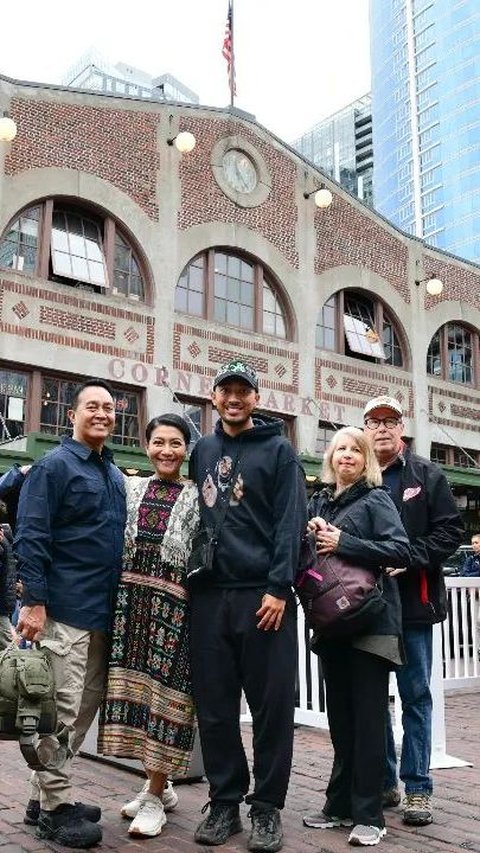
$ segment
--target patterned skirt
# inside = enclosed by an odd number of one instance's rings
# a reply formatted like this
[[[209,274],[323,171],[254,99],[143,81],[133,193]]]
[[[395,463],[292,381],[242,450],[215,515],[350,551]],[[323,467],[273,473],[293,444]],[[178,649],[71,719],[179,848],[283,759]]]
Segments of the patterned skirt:
[[[140,542],[132,555],[126,557],[117,597],[106,698],[101,708],[98,744],[98,751],[102,754],[141,760],[145,769],[179,777],[186,774],[194,741],[195,725],[190,673],[188,604],[183,570],[159,563],[158,543]]]

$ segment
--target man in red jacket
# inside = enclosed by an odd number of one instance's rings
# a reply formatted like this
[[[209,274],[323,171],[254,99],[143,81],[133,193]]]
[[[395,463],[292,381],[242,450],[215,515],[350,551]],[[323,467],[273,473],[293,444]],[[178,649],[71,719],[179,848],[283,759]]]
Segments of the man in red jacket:
[[[402,704],[403,738],[399,776],[405,786],[403,821],[407,824],[418,826],[430,823],[433,819],[431,801],[433,785],[429,770],[431,749],[432,703],[430,688],[433,624],[446,619],[446,595],[442,564],[457,548],[462,539],[463,525],[447,481],[438,465],[411,452],[402,439],[404,426],[402,408],[398,399],[384,396],[369,400],[364,411],[365,434],[373,448],[383,473],[383,482],[388,487],[399,512],[412,548],[411,564],[404,569],[386,569],[390,574],[397,577],[402,605],[403,636],[408,663],[397,672],[397,683]],[[384,806],[394,806],[400,803],[397,776],[395,748],[390,720],[387,730],[387,759]]]

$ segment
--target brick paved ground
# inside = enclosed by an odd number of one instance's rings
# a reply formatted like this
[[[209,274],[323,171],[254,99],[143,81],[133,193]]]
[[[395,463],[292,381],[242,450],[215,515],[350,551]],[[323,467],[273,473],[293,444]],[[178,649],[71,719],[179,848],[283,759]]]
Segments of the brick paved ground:
[[[447,743],[450,754],[470,760],[475,764],[471,768],[435,771],[435,822],[429,827],[408,829],[401,824],[400,809],[386,811],[388,834],[378,848],[386,853],[436,853],[459,853],[466,850],[480,852],[480,693],[464,693],[447,696]],[[200,815],[200,808],[208,798],[207,784],[199,783],[179,786],[180,805],[168,818],[168,822],[160,837],[142,841],[129,839],[127,832],[128,823],[119,817],[119,806],[142,784],[138,776],[96,761],[80,758],[76,763],[77,799],[102,806],[104,838],[98,853],[135,853],[142,850],[151,853],[203,853],[213,848],[204,848],[194,844],[192,834]],[[283,814],[285,834],[284,853],[335,853],[352,849],[347,843],[347,830],[308,830],[302,827],[301,815],[307,810],[321,808],[332,757],[328,734],[303,727],[297,730],[294,765],[287,806]],[[27,773],[16,744],[2,742],[0,748],[0,853],[16,853],[65,849],[39,841],[32,830],[22,823],[24,804],[27,798]],[[247,831],[220,849],[224,853],[246,851]],[[249,741],[248,727],[244,738]]]

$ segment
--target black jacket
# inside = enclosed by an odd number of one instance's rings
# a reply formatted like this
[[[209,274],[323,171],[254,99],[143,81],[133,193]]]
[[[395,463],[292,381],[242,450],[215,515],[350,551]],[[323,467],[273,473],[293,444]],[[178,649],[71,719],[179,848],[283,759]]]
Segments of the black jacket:
[[[332,489],[328,487],[312,496],[308,508],[309,518],[319,516],[330,522],[342,530],[335,554],[360,565],[370,568],[380,576],[383,567],[403,567],[409,562],[410,554],[409,541],[393,502],[384,488],[368,486],[364,480],[360,480],[334,498]],[[396,578],[383,575],[384,596],[387,606],[369,634],[401,636],[401,608]]]
[[[397,508],[410,541],[411,557],[407,573],[400,575],[398,579],[404,625],[411,626],[435,623],[444,620],[447,614],[445,585],[442,564],[457,548],[461,542],[464,528],[447,480],[441,469],[436,464],[413,453],[407,447],[396,464],[401,464],[399,496],[397,500]]]
[[[279,598],[286,598],[292,586],[298,563],[299,551],[307,520],[307,511],[304,472],[289,441],[281,435],[282,423],[277,419],[262,415],[253,417],[254,426],[233,438],[224,433],[221,421],[217,422],[215,433],[199,440],[194,449],[190,461],[190,476],[199,487],[201,522],[215,528],[218,513],[228,496],[232,470],[238,457],[234,473],[235,489],[231,496],[225,518],[218,536],[211,581],[215,586],[241,588],[258,587]]]
[[[15,592],[16,574],[16,566],[13,554],[11,535],[5,533],[0,542],[0,616],[11,616],[15,608],[16,598]]]

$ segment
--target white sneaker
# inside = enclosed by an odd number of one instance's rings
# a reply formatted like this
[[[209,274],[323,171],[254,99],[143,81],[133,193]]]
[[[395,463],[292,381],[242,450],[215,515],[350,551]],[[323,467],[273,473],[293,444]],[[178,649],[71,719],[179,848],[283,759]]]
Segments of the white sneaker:
[[[162,795],[161,799],[164,807],[165,812],[169,812],[174,810],[178,803],[178,796],[174,789],[171,781],[167,781],[167,783]]]
[[[122,806],[121,811],[122,817],[131,819],[135,818],[148,793],[149,783],[148,778],[141,791],[137,793],[133,799]]]
[[[122,817],[130,819],[135,818],[148,793],[149,785],[148,778],[144,786],[140,792],[136,794],[133,800],[125,804],[121,809],[121,813]],[[167,783],[161,798],[164,809],[167,813],[174,810],[178,803],[178,796],[174,789],[171,781],[167,781]]]
[[[129,835],[136,835],[153,837],[159,835],[166,822],[166,818],[164,808],[160,798],[152,794],[146,793],[145,797],[139,808],[136,816],[128,828]]]
[[[386,835],[386,827],[381,828],[374,826],[356,825],[350,834],[348,841],[352,846],[376,846],[382,838]]]

